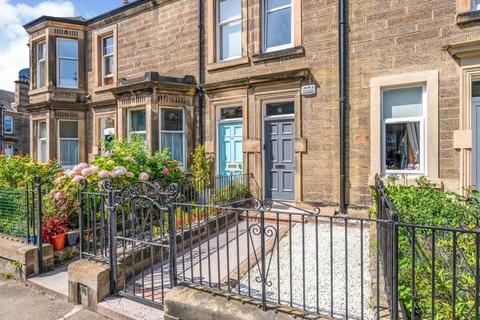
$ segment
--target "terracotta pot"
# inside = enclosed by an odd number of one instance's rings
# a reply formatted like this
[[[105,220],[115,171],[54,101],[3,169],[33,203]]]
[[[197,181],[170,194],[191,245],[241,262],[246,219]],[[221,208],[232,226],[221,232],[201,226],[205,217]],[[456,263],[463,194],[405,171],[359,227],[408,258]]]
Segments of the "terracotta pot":
[[[56,251],[62,250],[64,248],[65,242],[65,233],[63,233],[53,236],[52,237],[52,241],[53,249]]]

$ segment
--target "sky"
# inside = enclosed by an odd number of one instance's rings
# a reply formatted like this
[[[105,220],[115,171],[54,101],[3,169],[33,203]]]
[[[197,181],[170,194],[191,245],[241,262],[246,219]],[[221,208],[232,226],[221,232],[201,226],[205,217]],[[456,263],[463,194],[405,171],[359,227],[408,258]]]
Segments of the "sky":
[[[108,11],[122,5],[123,0],[0,0],[0,89],[14,91],[14,81],[17,80],[19,70],[29,66],[28,57],[29,53],[27,45],[28,43],[28,38],[27,34],[23,28],[24,24],[37,18],[44,15],[64,17],[77,16],[81,16],[87,19]]]

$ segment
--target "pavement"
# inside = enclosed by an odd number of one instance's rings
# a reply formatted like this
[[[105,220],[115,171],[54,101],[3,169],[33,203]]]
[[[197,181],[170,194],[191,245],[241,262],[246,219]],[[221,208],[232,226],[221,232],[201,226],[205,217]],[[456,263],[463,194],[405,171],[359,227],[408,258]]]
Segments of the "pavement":
[[[26,286],[22,283],[14,280],[6,280],[0,277],[0,320],[57,320],[98,320],[109,319],[85,309],[81,306],[74,306],[67,302],[52,297]]]

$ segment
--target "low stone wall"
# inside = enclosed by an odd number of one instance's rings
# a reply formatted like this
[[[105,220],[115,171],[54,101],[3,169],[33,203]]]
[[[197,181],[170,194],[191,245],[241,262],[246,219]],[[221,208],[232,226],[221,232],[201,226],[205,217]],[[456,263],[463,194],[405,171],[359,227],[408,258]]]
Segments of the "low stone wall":
[[[308,318],[294,310],[286,309],[281,311],[272,308],[266,311],[262,310],[258,302],[249,301],[241,296],[237,299],[233,296],[216,295],[202,289],[185,285],[180,285],[167,292],[165,300],[165,320],[268,320],[287,320]],[[328,318],[315,317],[315,319],[330,319]]]
[[[0,272],[7,274],[24,281],[31,275],[38,273],[38,248],[35,246],[26,244],[17,240],[13,239],[0,237]],[[52,245],[48,244],[44,244],[42,249],[43,251],[43,267],[46,268],[53,266],[54,258]]]

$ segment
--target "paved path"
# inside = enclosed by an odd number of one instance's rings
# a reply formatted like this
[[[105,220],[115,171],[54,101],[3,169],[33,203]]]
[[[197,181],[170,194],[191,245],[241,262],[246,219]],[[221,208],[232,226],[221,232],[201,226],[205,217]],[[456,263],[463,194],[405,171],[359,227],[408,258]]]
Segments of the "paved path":
[[[5,280],[0,277],[0,320],[55,320],[59,319],[80,320],[97,320],[108,319],[104,317],[84,309],[80,306],[73,307],[70,303],[53,298],[31,288],[19,282],[11,280]]]
[[[248,266],[252,267],[256,264],[255,251],[259,258],[260,250],[260,236],[253,233],[248,236],[248,228],[246,220],[240,220],[238,224],[231,225],[227,231],[220,232],[217,236],[213,230],[209,238],[202,239],[201,244],[195,243],[191,247],[189,240],[185,241],[186,250],[177,255],[177,272],[179,281],[183,281],[215,287],[220,283],[222,288],[234,290],[238,279],[242,277],[244,273],[248,271]],[[160,302],[170,288],[168,260],[163,265],[160,263],[155,265],[153,269],[144,269],[143,280],[141,274],[136,277],[135,285],[131,281],[127,286],[127,293]],[[280,233],[284,234],[288,226],[280,224]],[[267,237],[266,242],[274,240]],[[253,220],[249,224],[258,223]]]

